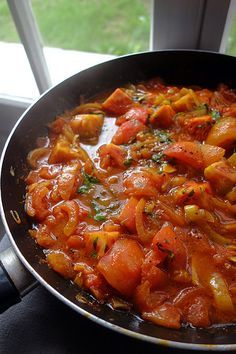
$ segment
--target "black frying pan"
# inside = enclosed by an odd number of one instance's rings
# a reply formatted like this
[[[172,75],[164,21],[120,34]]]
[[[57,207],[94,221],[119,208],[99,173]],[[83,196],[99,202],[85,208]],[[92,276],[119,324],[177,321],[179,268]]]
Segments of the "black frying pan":
[[[44,256],[42,250],[28,234],[28,230],[31,226],[29,219],[25,215],[23,202],[25,190],[25,186],[23,178],[27,173],[26,159],[27,153],[35,147],[36,138],[47,134],[46,126],[55,116],[75,107],[80,101],[81,94],[86,100],[103,91],[121,86],[129,82],[133,83],[158,76],[164,79],[166,83],[186,85],[201,85],[205,87],[213,88],[222,82],[236,89],[236,58],[215,53],[179,50],[142,53],[118,58],[83,71],[67,79],[47,92],[25,112],[15,126],[4,148],[1,163],[1,209],[3,221],[13,247],[22,262],[35,278],[56,296],[75,310],[98,323],[122,333],[141,339],[160,344],[169,345],[177,348],[220,350],[236,350],[236,325],[203,329],[182,328],[178,330],[163,328],[141,320],[133,313],[126,313],[112,310],[106,305],[98,305],[87,293],[83,294],[83,302],[76,301],[76,296],[80,290],[68,281],[62,278],[40,261]],[[13,284],[1,270],[0,275],[0,300],[4,297],[7,291],[8,298],[16,299],[16,292]],[[14,220],[10,211],[17,210],[22,222],[18,225]]]

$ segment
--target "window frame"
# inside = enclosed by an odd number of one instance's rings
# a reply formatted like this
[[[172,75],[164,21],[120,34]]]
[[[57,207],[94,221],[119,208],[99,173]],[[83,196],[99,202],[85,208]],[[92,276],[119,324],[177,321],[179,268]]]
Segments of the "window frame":
[[[173,49],[198,49],[224,52],[226,45],[226,37],[229,31],[231,10],[236,8],[236,0],[223,0],[219,1],[211,0],[151,0],[151,17],[150,40],[150,50]],[[10,11],[28,58],[39,92],[42,93],[51,86],[51,80],[46,60],[44,55],[42,42],[39,29],[32,8],[30,0],[7,0]],[[0,95],[0,105],[2,112],[14,113],[19,112],[18,116],[29,106],[32,100],[11,96]],[[183,24],[187,22],[188,28],[188,32]]]

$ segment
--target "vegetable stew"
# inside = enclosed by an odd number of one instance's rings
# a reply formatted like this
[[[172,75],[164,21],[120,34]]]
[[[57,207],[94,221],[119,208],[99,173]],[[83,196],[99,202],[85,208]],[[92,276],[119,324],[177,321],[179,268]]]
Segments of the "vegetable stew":
[[[31,169],[26,179],[27,187],[25,205],[26,212],[32,219],[32,229],[28,232],[45,251],[46,262],[54,270],[89,292],[100,302],[107,302],[117,309],[128,310],[132,307],[146,320],[162,326],[178,329],[182,326],[207,327],[212,325],[236,322],[236,151],[236,95],[234,91],[222,84],[215,90],[205,88],[168,86],[158,78],[134,85],[131,84],[80,105],[56,118],[48,127],[48,136],[39,138],[35,149],[27,157]]]

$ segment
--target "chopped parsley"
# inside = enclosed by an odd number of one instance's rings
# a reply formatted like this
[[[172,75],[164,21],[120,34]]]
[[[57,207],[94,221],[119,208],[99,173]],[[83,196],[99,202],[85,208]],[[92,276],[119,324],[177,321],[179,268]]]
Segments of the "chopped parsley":
[[[170,143],[172,141],[170,137],[168,132],[161,130],[163,131],[159,130],[154,130],[154,135],[159,139],[160,143]]]
[[[91,204],[93,208],[96,212],[96,213],[100,213],[101,209],[100,206],[96,201],[92,200],[91,203]]]
[[[164,153],[160,152],[156,154],[153,154],[152,157],[152,161],[155,162],[160,162],[160,161],[164,155],[162,154]]]
[[[130,167],[133,161],[133,158],[130,157],[128,158],[124,161],[124,165],[128,167]]]
[[[218,110],[212,109],[210,113],[212,117],[215,121],[219,120],[221,116],[220,112]]]
[[[174,257],[174,252],[173,252],[170,250],[166,248],[160,243],[158,241],[157,245],[158,249],[163,252],[168,254],[168,258],[171,259],[175,258]],[[165,238],[165,243],[170,243],[166,240]]]
[[[92,206],[96,213],[94,216],[94,220],[98,221],[101,222],[99,221],[104,221],[106,220],[106,216],[107,216],[106,212],[105,212],[101,210],[101,206],[95,201],[93,200],[91,203]]]
[[[102,212],[101,213],[97,213],[94,217],[94,220],[99,221],[105,221],[106,219],[106,213]]]
[[[78,188],[77,192],[80,194],[88,194],[91,189],[94,183],[95,184],[99,184],[100,182],[96,177],[88,174],[84,171],[82,172],[83,178],[83,184]]]

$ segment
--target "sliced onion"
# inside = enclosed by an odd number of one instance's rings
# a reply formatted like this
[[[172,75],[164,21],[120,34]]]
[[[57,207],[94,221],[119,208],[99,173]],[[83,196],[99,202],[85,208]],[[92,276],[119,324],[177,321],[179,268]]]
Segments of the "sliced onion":
[[[217,272],[212,274],[211,275],[209,281],[209,285],[213,293],[217,308],[222,311],[225,312],[229,312],[234,311],[234,306],[225,281],[222,276],[218,273]]]

